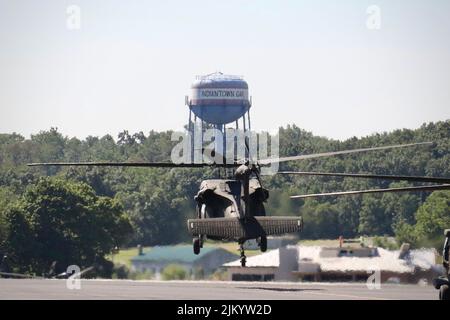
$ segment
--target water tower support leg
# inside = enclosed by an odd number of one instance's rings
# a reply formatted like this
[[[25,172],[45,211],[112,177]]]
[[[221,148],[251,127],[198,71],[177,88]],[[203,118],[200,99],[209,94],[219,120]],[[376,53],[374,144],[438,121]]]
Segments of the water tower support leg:
[[[222,130],[223,141],[222,146],[222,151],[223,161],[225,164],[226,160],[227,151],[226,138],[226,125],[223,125]]]
[[[190,108],[189,112],[188,135],[189,133],[190,143],[190,160],[192,164],[194,161],[194,145],[195,133],[194,135],[195,128],[195,124],[192,123],[192,111]]]
[[[248,143],[249,147],[250,150],[250,142],[251,141],[253,143],[256,143],[256,141],[252,141],[250,140],[250,137],[252,133],[251,132],[250,114],[249,110],[248,109],[247,114],[248,120],[248,124],[249,140],[249,145]],[[251,155],[249,150],[248,149],[249,154],[248,156],[249,158],[254,155]]]
[[[237,140],[238,142],[237,136],[239,133],[239,123],[237,119],[235,122],[235,132],[233,144],[233,158],[236,159],[238,155],[237,144]]]
[[[243,123],[243,128],[244,136],[245,146],[247,146],[248,144],[247,133],[248,129],[246,125],[245,114],[243,117],[242,115]],[[245,158],[248,159],[249,155],[247,148],[245,147]]]

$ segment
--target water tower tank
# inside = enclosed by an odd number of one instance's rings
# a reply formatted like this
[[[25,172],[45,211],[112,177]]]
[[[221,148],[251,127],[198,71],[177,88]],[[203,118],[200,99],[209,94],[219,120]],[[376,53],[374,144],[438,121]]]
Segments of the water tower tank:
[[[244,115],[250,109],[250,102],[248,92],[248,84],[242,77],[226,75],[219,73],[214,73],[209,75],[197,77],[197,80],[191,85],[191,96],[188,104],[194,114],[204,121],[211,124],[220,125],[226,124],[237,120]]]

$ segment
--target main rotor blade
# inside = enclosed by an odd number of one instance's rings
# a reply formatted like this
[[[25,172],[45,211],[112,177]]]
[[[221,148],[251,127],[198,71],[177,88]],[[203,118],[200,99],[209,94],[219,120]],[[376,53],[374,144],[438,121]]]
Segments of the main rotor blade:
[[[161,168],[192,168],[215,167],[220,167],[233,168],[239,166],[239,164],[228,164],[206,163],[178,163],[160,162],[147,162],[149,163],[141,162],[51,162],[49,163],[31,163],[26,166],[90,166],[113,167],[138,167]]]
[[[445,183],[450,183],[450,178],[438,177],[413,176],[389,175],[366,174],[356,173],[341,173],[319,172],[310,172],[288,171],[281,171],[277,174],[290,174],[294,175],[315,176],[345,177],[360,178],[366,178],[370,179],[372,178],[376,179],[395,180],[400,180],[418,182],[425,182],[442,183],[447,184]]]
[[[37,276],[26,274],[14,273],[4,272],[0,272],[0,279],[2,275],[3,276],[12,277],[23,278],[27,278],[40,279],[44,279],[44,277]]]
[[[406,187],[398,188],[376,189],[353,191],[336,192],[328,193],[313,194],[301,195],[290,196],[291,199],[307,198],[314,197],[338,196],[345,195],[349,195],[364,194],[371,193],[394,192],[418,191],[424,191],[445,190],[450,189],[450,184],[444,184],[442,185],[422,186]]]
[[[259,164],[264,165],[273,163],[290,161],[295,160],[302,160],[314,158],[333,156],[345,154],[357,153],[361,152],[370,151],[382,150],[407,147],[422,145],[429,145],[433,142],[421,142],[419,143],[413,143],[407,144],[386,146],[366,148],[347,150],[338,151],[312,154],[305,155],[291,156],[286,157],[274,158],[263,159],[258,161]]]

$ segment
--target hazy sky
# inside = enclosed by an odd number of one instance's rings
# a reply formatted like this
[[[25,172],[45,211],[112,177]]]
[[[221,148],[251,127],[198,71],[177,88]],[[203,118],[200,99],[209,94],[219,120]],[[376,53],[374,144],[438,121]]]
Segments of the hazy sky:
[[[273,130],[279,126],[294,123],[316,134],[340,139],[400,128],[416,128],[424,122],[450,119],[450,1],[411,0],[283,1],[244,0],[210,1],[124,1],[120,0],[48,1],[0,0],[0,133],[17,132],[27,135],[55,126],[66,135],[81,137],[111,133],[114,137],[124,128],[132,132],[156,130],[181,129],[187,121],[189,111],[183,102],[196,75],[220,71],[225,73],[243,75],[248,82],[253,101],[251,113],[253,127],[259,130]],[[77,5],[81,11],[81,29],[72,30],[67,27],[68,5]],[[371,4],[381,9],[380,29],[368,29],[366,22],[370,15],[366,11]]]

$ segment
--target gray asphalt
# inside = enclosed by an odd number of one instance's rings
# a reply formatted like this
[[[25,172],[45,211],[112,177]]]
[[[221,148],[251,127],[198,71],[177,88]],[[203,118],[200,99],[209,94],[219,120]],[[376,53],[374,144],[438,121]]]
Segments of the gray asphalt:
[[[364,283],[318,283],[238,282],[196,281],[142,281],[120,280],[81,280],[81,289],[68,289],[66,280],[22,279],[0,279],[0,300],[11,299],[43,299],[47,300],[58,299],[68,300],[79,299],[95,300],[112,299],[160,299],[164,300],[175,299],[225,300],[227,299],[246,300],[306,299],[311,300],[367,300],[378,299],[435,300],[438,296],[438,292],[431,285],[416,285],[382,284],[380,289],[368,289]]]

